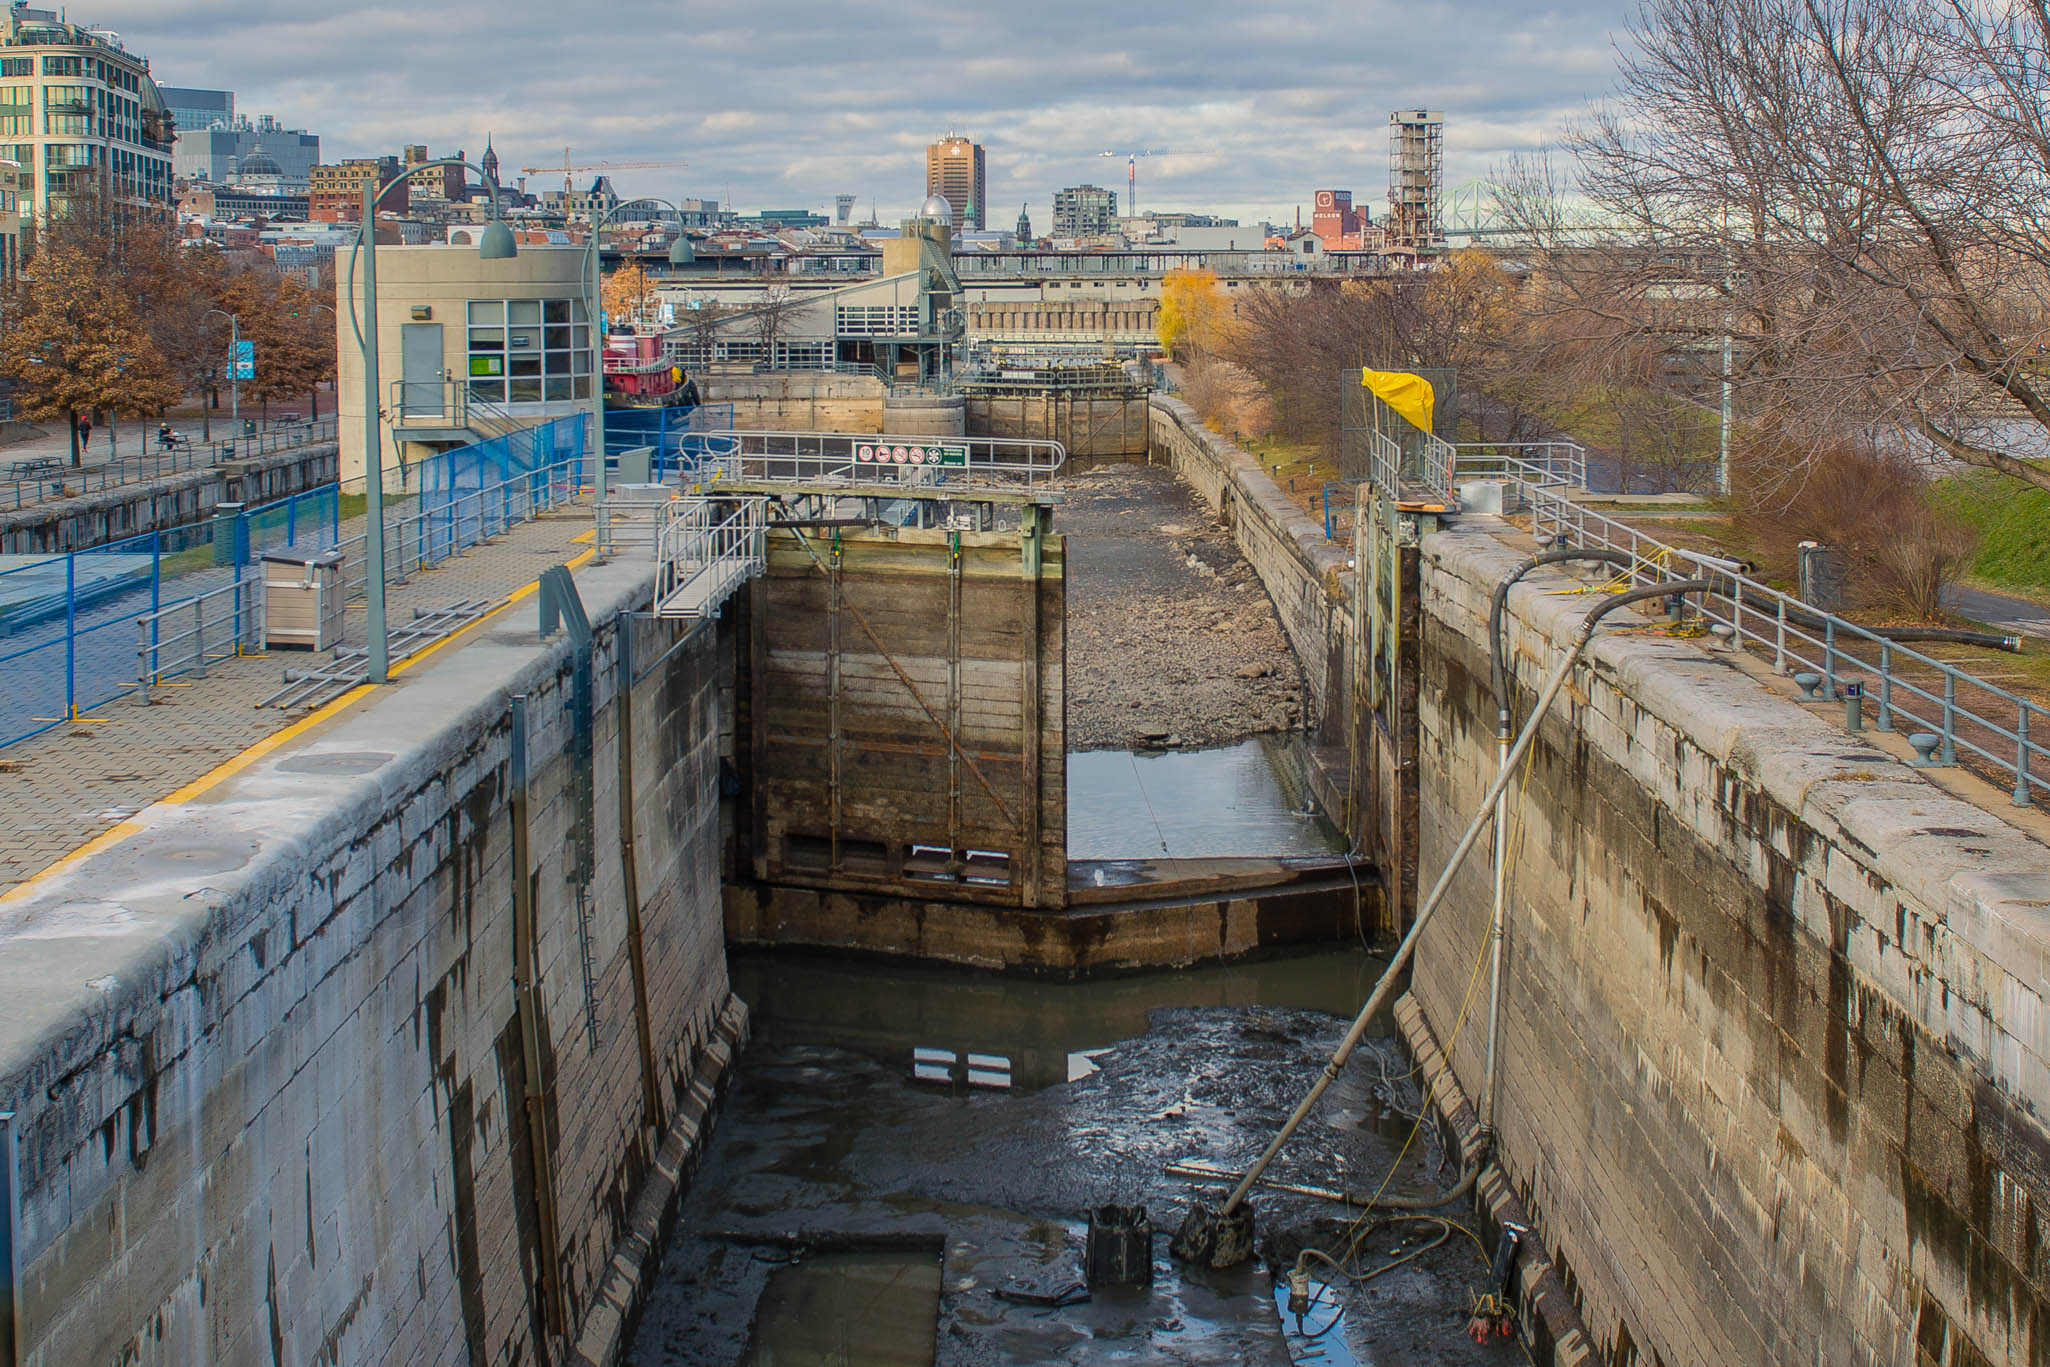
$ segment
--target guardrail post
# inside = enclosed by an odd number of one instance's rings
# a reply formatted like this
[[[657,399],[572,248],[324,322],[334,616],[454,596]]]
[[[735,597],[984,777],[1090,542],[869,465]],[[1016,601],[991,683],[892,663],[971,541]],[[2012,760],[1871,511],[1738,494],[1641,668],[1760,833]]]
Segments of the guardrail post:
[[[1777,602],[1774,672],[1778,675],[1783,675],[1787,672],[1786,661],[1786,633],[1787,617],[1785,596],[1780,595]]]
[[[1883,731],[1893,731],[1891,698],[1892,680],[1890,644],[1882,639],[1880,665],[1880,695],[1876,728]]]
[[[21,1239],[19,1170],[14,1112],[0,1112],[0,1367],[14,1367],[25,1358],[25,1336],[21,1327],[23,1252]]]
[[[1825,615],[1824,624],[1824,698],[1833,700],[1837,695],[1837,687],[1835,669],[1835,617]]]
[[[150,701],[150,636],[154,618],[137,620],[137,677],[134,701],[138,705],[148,705]]]
[[[1941,764],[1953,767],[1956,763],[1955,740],[1956,674],[1954,670],[1946,668],[1945,677],[1942,734]]]
[[[2032,705],[2022,700],[2018,705],[2016,774],[2016,782],[2012,801],[2014,806],[2021,807],[2029,806],[2031,802],[2030,790],[2029,717]]]
[[[204,641],[205,619],[204,607],[205,599],[203,595],[193,600],[194,622],[193,635],[196,676],[204,679],[207,675],[207,661]]]
[[[76,656],[76,595],[75,572],[77,553],[73,552],[66,555],[65,711],[64,720],[74,720],[77,715],[75,684]]]

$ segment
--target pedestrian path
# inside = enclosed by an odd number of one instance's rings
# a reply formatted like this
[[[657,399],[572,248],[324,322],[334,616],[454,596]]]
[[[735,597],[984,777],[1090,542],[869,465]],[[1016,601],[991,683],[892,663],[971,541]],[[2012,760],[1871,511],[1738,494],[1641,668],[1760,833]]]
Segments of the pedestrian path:
[[[201,678],[186,677],[157,687],[149,707],[124,697],[81,718],[0,750],[0,892],[13,888],[146,807],[170,796],[255,745],[295,724],[302,715],[258,704],[280,687],[282,671],[327,658],[303,652],[272,652],[219,661]],[[500,599],[535,582],[549,565],[576,561],[591,541],[589,504],[578,501],[517,525],[492,541],[411,576],[388,590],[388,619],[396,623],[457,600]],[[345,644],[365,644],[363,606],[352,602],[346,615]]]

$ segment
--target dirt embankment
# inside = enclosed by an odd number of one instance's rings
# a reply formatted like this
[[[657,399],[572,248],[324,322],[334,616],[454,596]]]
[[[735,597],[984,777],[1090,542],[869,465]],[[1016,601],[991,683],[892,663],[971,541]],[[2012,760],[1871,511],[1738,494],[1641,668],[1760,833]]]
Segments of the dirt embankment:
[[[1101,468],[1063,482],[1068,501],[1055,512],[1055,528],[1066,535],[1069,576],[1067,635],[1068,744],[1073,749],[1216,745],[1296,726],[1301,716],[1303,680],[1265,589],[1206,506],[1163,466],[1122,465]]]

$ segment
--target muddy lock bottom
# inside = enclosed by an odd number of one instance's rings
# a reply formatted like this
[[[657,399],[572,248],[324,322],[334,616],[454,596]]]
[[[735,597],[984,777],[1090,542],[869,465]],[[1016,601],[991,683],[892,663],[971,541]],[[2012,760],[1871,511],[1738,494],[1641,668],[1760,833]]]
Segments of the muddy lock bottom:
[[[1165,1175],[1164,1164],[1191,1159],[1235,1169],[1250,1161],[1309,1084],[1378,974],[1379,962],[1358,950],[1070,985],[770,956],[735,956],[734,984],[753,1009],[754,1035],[667,1253],[629,1360],[639,1365],[1103,1362],[1394,1364],[1522,1361],[1514,1346],[1475,1346],[1460,1332],[1486,1265],[1464,1233],[1365,1285],[1321,1292],[1299,1330],[1280,1275],[1305,1243],[1339,1250],[1362,1231],[1337,1204],[1272,1192],[1257,1198],[1262,1260],[1224,1273],[1184,1269],[1167,1256],[1167,1239],[1196,1191],[1217,1203],[1223,1191]],[[1435,1126],[1414,1124],[1419,1098],[1392,1043],[1361,1051],[1275,1169],[1285,1181],[1370,1189],[1394,1166],[1389,1192],[1416,1195],[1453,1183]],[[1106,1202],[1145,1205],[1156,1228],[1153,1286],[1084,1293],[1086,1212]],[[1360,1268],[1416,1248],[1414,1227],[1366,1230],[1355,1250]]]

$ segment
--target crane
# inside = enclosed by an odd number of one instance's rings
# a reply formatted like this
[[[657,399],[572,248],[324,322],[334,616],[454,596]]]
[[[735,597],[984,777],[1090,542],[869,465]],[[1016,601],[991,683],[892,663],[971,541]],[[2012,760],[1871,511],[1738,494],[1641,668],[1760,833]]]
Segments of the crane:
[[[573,193],[573,176],[581,172],[609,173],[618,171],[660,169],[682,167],[689,164],[682,160],[655,160],[614,162],[602,161],[585,164],[573,164],[572,148],[565,146],[563,163],[558,167],[529,166],[520,168],[523,175],[533,175],[560,170],[564,175],[564,193],[566,198]]]
[[[1127,213],[1136,217],[1139,212],[1136,200],[1136,163],[1138,159],[1174,156],[1208,156],[1216,154],[1206,151],[1175,151],[1168,149],[1150,148],[1126,151],[1105,151],[1098,154],[1100,158],[1125,158],[1128,163],[1128,192]]]

